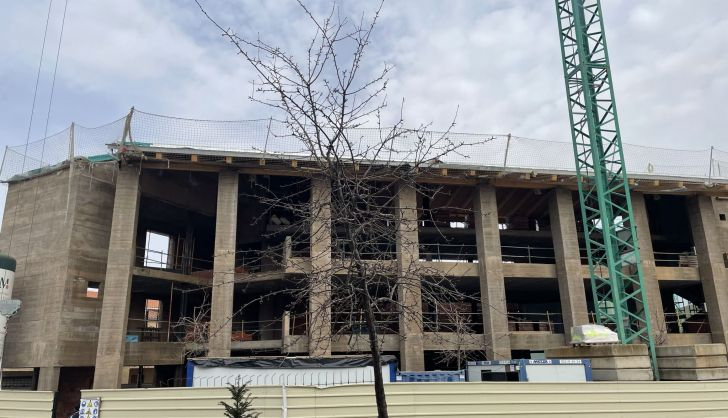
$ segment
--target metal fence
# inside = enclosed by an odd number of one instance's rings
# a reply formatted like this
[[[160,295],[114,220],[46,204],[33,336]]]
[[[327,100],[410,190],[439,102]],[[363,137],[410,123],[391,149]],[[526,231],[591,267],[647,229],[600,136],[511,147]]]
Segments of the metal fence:
[[[271,155],[307,155],[304,146],[288,132],[285,123],[272,119],[235,121],[216,121],[175,118],[134,110],[128,115],[102,126],[91,128],[75,125],[40,140],[21,145],[6,147],[0,174],[0,181],[7,181],[17,176],[38,174],[74,157],[83,157],[95,160],[106,158],[110,152],[108,145],[119,145],[123,140],[141,146],[168,149],[190,149],[239,153],[265,153]],[[463,145],[457,153],[451,153],[442,158],[442,163],[465,168],[499,170],[530,170],[546,172],[575,172],[572,145],[568,142],[538,140],[499,134],[448,133],[449,140]],[[702,181],[728,181],[728,153],[712,148],[701,150],[681,150],[625,144],[624,149],[628,171],[634,175],[689,179],[698,179]],[[402,135],[395,141],[387,158],[406,161],[415,158],[421,158],[415,146],[419,136],[437,138],[443,133],[427,131]],[[382,130],[358,127],[347,132],[348,138],[359,146],[360,155],[365,158],[372,145],[379,142]]]
[[[374,383],[374,374],[372,366],[364,368],[329,369],[317,370],[293,371],[267,369],[255,374],[244,374],[214,375],[195,377],[186,380],[187,386],[198,387],[223,387],[233,384],[239,384],[244,383],[250,386],[267,386],[272,385],[328,387],[340,385]]]

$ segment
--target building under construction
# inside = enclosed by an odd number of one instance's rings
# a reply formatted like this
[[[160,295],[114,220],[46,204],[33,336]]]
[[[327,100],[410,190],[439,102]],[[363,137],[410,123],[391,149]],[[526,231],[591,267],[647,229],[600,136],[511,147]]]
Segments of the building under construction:
[[[343,331],[334,311],[325,329],[309,329],[308,305],[293,306],[283,294],[264,303],[247,303],[286,286],[290,279],[305,273],[306,260],[322,250],[336,260],[338,245],[294,245],[288,236],[285,219],[256,219],[266,210],[255,196],[254,184],[281,191],[291,183],[304,184],[312,174],[303,168],[304,157],[275,120],[228,122],[183,120],[136,112],[98,129],[75,126],[34,144],[6,149],[1,175],[9,185],[0,239],[0,251],[18,260],[13,297],[23,301],[21,311],[10,320],[3,362],[3,385],[65,391],[87,387],[170,386],[183,383],[185,358],[192,352],[206,351],[211,356],[308,355],[310,333],[332,339],[324,356],[363,351],[351,328]],[[424,182],[443,185],[437,199],[425,200],[406,190],[397,190],[399,203],[418,209],[407,222],[417,224],[417,262],[452,278],[462,292],[491,301],[463,307],[472,338],[467,348],[489,359],[538,357],[546,349],[567,345],[571,326],[595,322],[571,144],[524,139],[505,135],[460,135],[475,144],[467,154],[434,163]],[[728,155],[717,150],[681,151],[625,145],[636,228],[655,341],[661,346],[727,342],[728,333]],[[420,327],[400,327],[418,335],[397,332],[397,312],[381,320],[393,321],[392,333],[383,335],[384,353],[398,355],[401,370],[430,370],[445,367],[437,361],[444,344],[431,335],[448,330],[447,318],[423,302]],[[226,325],[208,341],[200,341],[194,328],[213,321]],[[305,201],[327,185],[313,181],[297,198]],[[282,248],[278,263],[256,255],[270,248]],[[425,222],[418,217],[423,208],[438,215]],[[219,282],[232,271],[236,279],[221,286]],[[393,238],[393,258],[402,256]]]

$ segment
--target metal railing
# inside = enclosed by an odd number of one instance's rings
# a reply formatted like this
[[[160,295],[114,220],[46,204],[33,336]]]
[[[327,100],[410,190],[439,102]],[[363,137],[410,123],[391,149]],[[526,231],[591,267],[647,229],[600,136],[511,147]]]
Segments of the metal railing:
[[[680,252],[661,252],[655,251],[654,254],[655,266],[675,267],[697,267],[698,264],[696,252],[693,247],[690,251]]]
[[[368,328],[363,312],[334,312],[332,315],[332,332],[339,334],[368,334]],[[376,330],[380,334],[395,334],[399,332],[399,314],[396,312],[374,312]]]
[[[536,331],[562,334],[564,331],[563,317],[561,313],[547,312],[543,313],[521,312],[509,312],[508,317],[509,331]]]
[[[135,318],[129,318],[126,337],[127,342],[184,342],[186,334],[185,327],[177,323],[161,320],[155,320]]]
[[[501,246],[502,258],[504,262],[521,263],[540,263],[551,264],[555,263],[554,247],[532,246],[528,245],[526,246]]]
[[[280,319],[275,319],[271,320],[247,321],[232,321],[232,329],[231,340],[236,342],[255,341],[278,340],[282,339],[283,327],[283,321]]]
[[[394,242],[366,242],[359,245],[356,251],[363,260],[390,260],[396,258],[396,246]],[[348,240],[342,239],[336,239],[333,246],[332,257],[344,260],[352,258],[353,253],[352,244]]]
[[[704,312],[699,313],[687,314],[665,313],[665,322],[668,333],[690,334],[695,333],[711,333],[708,315]]]
[[[476,262],[478,259],[477,246],[470,244],[452,244],[430,243],[420,243],[419,250],[420,259],[426,261],[449,262]]]
[[[448,262],[462,262],[473,263],[478,261],[477,245],[471,244],[419,243],[419,250],[420,260],[425,261]],[[523,246],[501,245],[501,254],[504,262],[517,263],[555,263],[554,247],[536,246]],[[387,243],[367,243],[359,252],[364,259],[396,259],[396,245],[392,242]],[[352,252],[345,243],[340,240],[335,242],[333,253],[335,257],[346,259],[351,257]]]
[[[143,247],[138,247],[136,265],[139,267],[144,267],[203,277],[212,280],[213,268],[213,260],[185,257]],[[276,259],[278,256],[271,251],[253,250],[236,250],[235,267],[235,273],[268,271],[279,268],[281,262],[280,258]]]
[[[424,332],[448,333],[483,334],[483,317],[481,312],[422,312],[422,328]],[[561,313],[555,312],[509,312],[508,317],[509,330],[516,332],[526,332],[533,331],[555,333],[564,333],[563,317]],[[336,334],[366,334],[368,330],[366,323],[361,312],[333,312],[332,317],[332,332]],[[397,334],[399,329],[399,312],[376,312],[375,317],[378,334]],[[290,335],[305,335],[307,331],[306,313],[295,315],[291,315]],[[298,326],[294,325],[297,320],[293,318],[298,318]]]
[[[173,254],[167,252],[150,249],[143,247],[137,247],[136,266],[164,270],[184,274],[193,274],[200,272],[210,271],[210,279],[211,277],[211,271],[213,264],[212,260],[201,259]]]
[[[478,312],[423,312],[423,330],[427,332],[452,333],[466,334],[468,333],[479,334],[483,334],[483,328],[482,313]]]

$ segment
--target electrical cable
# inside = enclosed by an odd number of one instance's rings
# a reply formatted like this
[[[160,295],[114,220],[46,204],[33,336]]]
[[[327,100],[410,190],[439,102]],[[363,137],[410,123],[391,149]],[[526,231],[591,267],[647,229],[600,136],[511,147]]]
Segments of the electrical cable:
[[[65,0],[64,8],[61,25],[55,63],[54,68],[51,87],[50,94],[47,116],[45,126],[44,134],[44,138],[46,138],[48,134],[48,128],[51,111],[52,104],[54,96],[54,91],[59,59],[63,37],[68,5],[69,0]],[[41,159],[42,162],[42,156]]]
[[[50,17],[52,8],[53,0],[49,0],[49,3],[40,57],[37,73],[32,103],[28,128],[23,156],[23,162],[21,166],[21,173],[25,171],[25,166],[34,113],[37,97],[40,76],[42,68],[43,59],[47,36]],[[22,187],[19,187],[18,192],[18,196],[15,204],[13,218],[13,223],[12,221],[7,253],[10,254],[18,206],[21,195],[20,194]]]
[[[60,54],[67,12],[68,0],[65,0],[60,32],[54,68],[50,93],[48,109],[41,151],[40,164],[42,168],[47,137],[49,120],[51,111],[58,65]],[[35,183],[33,202],[33,208],[30,221],[28,236],[28,245],[26,250],[24,268],[24,272],[27,271],[28,261],[32,239],[32,235],[34,220],[37,208],[37,196],[39,179]],[[67,203],[66,222],[68,219],[68,210],[70,199],[72,178],[69,176],[67,194]],[[69,160],[69,172],[73,162]]]

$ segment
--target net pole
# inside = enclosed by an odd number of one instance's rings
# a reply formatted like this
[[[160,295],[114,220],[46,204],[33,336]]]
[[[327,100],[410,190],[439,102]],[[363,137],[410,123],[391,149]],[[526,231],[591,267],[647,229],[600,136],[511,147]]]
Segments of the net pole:
[[[9,150],[9,146],[6,145],[5,148],[3,156],[2,162],[0,165],[0,179],[2,180],[6,180],[3,178],[4,169],[8,151]]]

